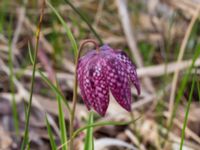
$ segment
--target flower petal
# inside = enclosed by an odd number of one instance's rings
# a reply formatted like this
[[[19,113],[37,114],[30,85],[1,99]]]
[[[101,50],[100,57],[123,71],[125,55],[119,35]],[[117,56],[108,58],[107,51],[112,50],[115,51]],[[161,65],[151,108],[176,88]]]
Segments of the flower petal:
[[[141,90],[138,77],[137,75],[136,68],[134,64],[132,62],[127,56],[125,52],[121,51],[117,52],[117,59],[118,59],[124,64],[125,64],[126,67],[125,67],[129,75],[129,77],[132,82],[136,88],[137,90],[138,95],[140,95]]]
[[[113,53],[113,49],[107,44],[105,44],[99,48],[101,49],[99,50],[104,51],[112,51]]]
[[[83,83],[83,78],[84,74],[83,74],[85,67],[86,66],[82,63],[80,63],[79,62],[77,71],[78,77],[78,82],[80,90],[80,95],[81,93],[82,98],[88,109],[89,111],[90,109],[90,105],[88,101],[87,102],[87,98],[84,90]]]
[[[109,91],[105,77],[103,64],[105,64],[102,58],[93,58],[92,61],[89,62],[84,71],[83,85],[86,96],[89,103],[94,109],[96,111],[101,115],[104,116],[108,107],[109,101]]]
[[[128,111],[131,111],[131,103],[132,99],[131,94],[131,90],[130,86],[127,72],[123,65],[114,57],[113,58],[108,60],[107,63],[107,81],[109,85],[111,92],[115,98],[118,103],[124,108]]]
[[[78,82],[80,89],[80,93],[84,102],[86,105],[88,109],[89,111],[90,109],[90,105],[87,99],[84,89],[83,84],[84,70],[85,70],[87,65],[90,61],[93,56],[94,58],[95,53],[94,52],[96,51],[92,51],[90,52],[86,55],[82,57],[79,59],[77,71],[78,75]]]

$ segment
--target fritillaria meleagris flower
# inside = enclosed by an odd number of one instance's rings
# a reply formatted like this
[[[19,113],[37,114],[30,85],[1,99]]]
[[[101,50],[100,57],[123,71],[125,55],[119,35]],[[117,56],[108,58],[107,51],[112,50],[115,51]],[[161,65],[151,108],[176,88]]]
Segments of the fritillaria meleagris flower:
[[[103,46],[99,48],[99,51],[93,50],[89,52],[83,56],[79,59],[77,71],[78,75],[78,82],[82,98],[88,109],[92,108],[96,111],[101,115],[104,116],[108,107],[109,101],[109,90],[116,100],[122,107],[128,111],[131,111],[131,103],[132,99],[131,92],[131,83],[136,87],[138,95],[140,92],[140,86],[136,71],[136,69],[134,65],[124,52],[120,50],[114,50],[107,45],[103,45]]]

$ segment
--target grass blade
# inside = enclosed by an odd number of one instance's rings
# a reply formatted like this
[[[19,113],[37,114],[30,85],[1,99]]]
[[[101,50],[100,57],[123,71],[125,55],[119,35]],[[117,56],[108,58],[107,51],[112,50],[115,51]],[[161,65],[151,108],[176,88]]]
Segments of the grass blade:
[[[70,142],[70,140],[71,140],[77,136],[78,134],[86,129],[93,127],[95,127],[109,125],[109,126],[111,125],[115,126],[114,125],[120,126],[121,125],[127,125],[131,123],[133,123],[142,117],[138,117],[137,119],[129,121],[130,122],[117,122],[109,121],[103,122],[99,122],[88,125],[85,126],[78,129],[74,132],[73,131],[72,139],[70,139],[66,142],[57,148],[59,149]]]
[[[34,64],[34,59],[31,51],[30,44],[28,41],[28,47],[29,57],[32,64]]]
[[[9,50],[8,59],[10,74],[9,78],[10,82],[11,93],[12,99],[12,110],[13,116],[14,126],[16,134],[17,135],[19,135],[19,124],[18,119],[19,121],[18,117],[17,106],[15,98],[15,90],[14,79],[13,64],[13,59],[12,54],[13,52],[11,46],[12,48],[11,44],[12,46],[11,42],[12,32],[11,25],[12,27],[12,20],[14,19],[11,19],[11,23],[10,21],[8,32],[9,32]]]
[[[123,125],[127,125],[131,123],[133,123],[139,119],[141,118],[139,116],[137,119],[129,121],[130,122],[117,122],[109,121],[103,122],[99,122],[88,125],[87,125],[76,130],[73,135],[73,138],[81,132],[85,130],[86,129],[90,128],[91,127],[95,127],[109,125],[109,126],[111,125],[115,126],[114,125],[120,126]]]
[[[85,139],[84,146],[84,150],[93,150],[94,149],[93,145],[94,146],[93,142],[94,144],[93,137],[93,127],[88,127],[90,128],[87,128],[86,138]],[[89,126],[93,124],[93,113],[92,110],[89,114],[89,116],[87,125]]]
[[[200,84],[197,80],[197,87],[198,93],[199,103],[200,101]]]
[[[56,94],[60,96],[65,104],[66,104],[66,106],[70,112],[70,108],[69,105],[62,94],[57,88],[57,87],[53,85],[49,79],[41,72],[43,71],[37,70],[42,78],[47,84],[55,93]],[[29,55],[32,65],[34,63],[32,54],[31,51],[30,46],[28,43]]]
[[[92,26],[90,22],[89,22],[85,16],[83,16],[81,12],[77,9],[76,10],[76,6],[75,8],[74,5],[68,0],[64,0],[74,11],[78,14],[83,21],[87,24],[89,28],[93,33],[96,37],[101,45],[103,44],[103,41],[102,40],[95,30]]]
[[[56,144],[54,139],[52,131],[48,120],[47,116],[45,116],[47,128],[48,134],[50,139],[51,149],[53,150],[57,150]]]
[[[61,144],[62,144],[66,143],[67,139],[66,128],[65,120],[62,108],[61,99],[61,98],[58,94],[57,96],[58,107],[59,113],[59,117],[58,115],[59,120],[59,124],[61,135]],[[62,149],[63,150],[67,150],[67,148],[68,150],[67,145],[64,145]]]
[[[9,2],[8,4],[9,1],[8,0],[4,0],[1,2],[0,9],[0,15],[1,13],[0,18],[0,33],[4,32],[3,31],[3,27],[6,17],[6,10],[8,7]]]
[[[37,56],[39,44],[40,31],[41,29],[42,21],[44,12],[45,0],[43,2],[42,9],[38,25],[36,35],[36,45],[34,55],[33,70],[32,72],[31,83],[30,93],[29,102],[27,113],[27,118],[25,126],[24,138],[23,139],[21,147],[21,150],[25,150],[27,144],[29,125],[30,116],[31,110],[32,101],[33,91],[35,80],[36,64],[37,60]]]
[[[173,108],[172,117],[170,118],[170,122],[168,128],[169,131],[172,127],[173,123],[174,116],[175,117],[178,106],[181,100],[181,98],[185,89],[187,83],[189,79],[189,77],[194,66],[195,62],[199,56],[200,54],[200,50],[198,45],[197,48],[195,52],[194,56],[192,60],[192,64],[191,65],[188,69],[185,76],[184,76],[179,89],[178,88],[178,93],[176,98],[175,101],[174,110]]]
[[[187,124],[187,122],[189,114],[190,107],[192,100],[193,93],[194,89],[195,82],[195,78],[193,77],[191,90],[190,91],[189,98],[186,110],[185,115],[184,122],[182,130],[181,139],[180,150],[184,149],[183,148],[183,146],[185,135],[185,131]]]
[[[70,107],[67,101],[67,99],[66,101],[63,95],[57,87],[51,83],[51,81],[46,77],[42,71],[38,70],[39,73],[42,78],[52,90],[54,93],[60,97],[66,106],[69,112],[71,111]]]
[[[25,122],[27,122],[28,116],[28,109],[25,103],[24,102],[24,106],[25,118]],[[25,143],[27,143],[26,149],[30,148],[29,134],[29,131],[27,134],[27,138],[24,140],[26,140]]]
[[[60,15],[57,10],[53,7],[49,1],[47,1],[47,5],[50,7],[57,17],[63,26],[69,39],[71,44],[72,44],[73,51],[74,51],[75,57],[76,59],[78,52],[78,47],[76,43],[75,39],[71,31],[68,27],[64,20]]]

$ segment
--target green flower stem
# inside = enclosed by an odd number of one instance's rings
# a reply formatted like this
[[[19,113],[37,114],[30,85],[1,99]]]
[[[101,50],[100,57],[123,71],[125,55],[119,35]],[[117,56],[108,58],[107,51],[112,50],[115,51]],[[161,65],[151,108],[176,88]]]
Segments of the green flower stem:
[[[69,128],[71,129],[69,129],[70,139],[71,139],[69,145],[69,149],[72,150],[73,150],[73,138],[72,138],[74,130],[74,122],[75,114],[77,99],[77,86],[78,88],[77,79],[77,75],[78,61],[80,57],[81,51],[83,48],[85,44],[89,43],[93,43],[95,46],[98,52],[99,48],[99,47],[96,41],[91,39],[87,39],[89,40],[84,40],[81,44],[79,49],[78,54],[75,61],[75,72],[74,77],[75,75],[74,82],[73,97],[72,108],[70,118],[70,124]]]

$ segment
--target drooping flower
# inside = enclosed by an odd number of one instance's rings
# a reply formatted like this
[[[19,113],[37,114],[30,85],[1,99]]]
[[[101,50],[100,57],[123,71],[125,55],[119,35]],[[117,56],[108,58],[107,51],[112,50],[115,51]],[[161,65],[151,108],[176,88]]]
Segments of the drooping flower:
[[[128,111],[131,111],[131,103],[132,99],[131,92],[131,82],[136,87],[138,95],[140,92],[140,86],[136,71],[136,67],[122,50],[115,50],[107,45],[103,45],[98,51],[94,50],[90,51],[79,59],[77,71],[78,75],[78,82],[82,98],[88,109],[92,108],[101,115],[104,116],[108,107],[109,103],[109,90],[116,100],[122,107]]]

